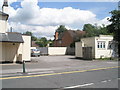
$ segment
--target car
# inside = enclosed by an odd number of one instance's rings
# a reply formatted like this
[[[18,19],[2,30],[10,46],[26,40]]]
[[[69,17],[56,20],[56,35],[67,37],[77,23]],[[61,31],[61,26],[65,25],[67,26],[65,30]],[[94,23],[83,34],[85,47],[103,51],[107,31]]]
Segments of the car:
[[[40,50],[38,49],[31,49],[31,56],[39,57],[40,55]]]

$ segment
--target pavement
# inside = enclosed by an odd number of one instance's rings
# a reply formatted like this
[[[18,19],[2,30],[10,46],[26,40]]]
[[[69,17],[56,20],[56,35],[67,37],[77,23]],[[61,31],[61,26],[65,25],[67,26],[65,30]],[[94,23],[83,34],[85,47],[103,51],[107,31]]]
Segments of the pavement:
[[[65,72],[69,71],[86,70],[100,68],[114,67],[118,66],[118,61],[108,60],[104,61],[98,60],[86,60],[76,59],[75,56],[71,56],[67,55],[69,56],[47,56],[33,57],[31,58],[31,62],[26,62],[25,65],[26,69],[25,69],[27,74],[35,74],[50,73],[54,73]],[[24,74],[23,72],[23,68],[22,64],[10,63],[12,64],[0,64],[1,69],[2,67],[2,72],[0,72],[0,77],[5,76],[23,75]]]

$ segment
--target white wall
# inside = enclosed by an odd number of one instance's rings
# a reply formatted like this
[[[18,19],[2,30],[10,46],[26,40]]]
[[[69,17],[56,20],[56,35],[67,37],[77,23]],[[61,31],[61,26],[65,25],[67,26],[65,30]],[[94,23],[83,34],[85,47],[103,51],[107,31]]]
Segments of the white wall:
[[[95,50],[96,54],[95,52],[95,58],[101,58],[103,55],[103,58],[111,57],[113,52],[113,50],[108,48],[109,41],[112,41],[113,39],[113,37],[112,36],[108,36],[104,37],[106,36],[102,36],[100,37],[96,37],[95,40]],[[97,48],[97,42],[99,41],[104,41],[105,43],[105,48]]]
[[[31,59],[30,56],[31,58],[31,49],[30,51],[31,43],[31,37],[29,36],[22,36],[24,41],[24,43],[13,43],[15,44],[6,42],[0,42],[0,62],[3,61],[13,61],[14,62],[23,60],[28,61],[32,60]]]
[[[82,54],[82,47],[92,47],[92,57],[95,58],[101,58],[102,55],[103,57],[104,58],[111,57],[111,56],[113,52],[113,50],[112,49],[108,49],[109,40],[110,41],[114,40],[113,39],[113,37],[109,35],[100,35],[100,37],[95,37],[83,38],[81,39],[82,43],[81,45],[81,42],[77,42],[76,45],[75,49],[76,47],[76,55],[75,53],[76,57],[83,57]],[[97,45],[98,40],[99,41],[105,41],[106,45],[106,47],[104,48],[98,48]]]
[[[24,43],[21,43],[22,47],[22,60],[29,61],[31,60],[30,56],[31,58],[31,36],[22,35]]]
[[[66,53],[67,47],[48,47],[48,54],[51,55],[65,55]]]
[[[7,25],[7,21],[5,20],[6,18],[6,16],[4,16],[0,15],[0,33],[6,33],[7,31],[7,27],[8,29]]]
[[[19,43],[14,43],[14,46],[13,43],[3,42],[0,43],[0,44],[2,47],[1,49],[0,47],[1,51],[0,53],[2,54],[0,56],[1,60],[0,61],[8,61],[15,62],[17,58],[17,52],[19,47]]]

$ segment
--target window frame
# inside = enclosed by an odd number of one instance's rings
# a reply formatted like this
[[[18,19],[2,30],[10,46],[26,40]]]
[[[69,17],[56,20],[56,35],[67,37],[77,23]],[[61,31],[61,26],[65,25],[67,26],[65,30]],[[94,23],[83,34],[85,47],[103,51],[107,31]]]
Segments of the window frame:
[[[106,47],[106,42],[104,41],[97,41],[97,48],[100,49],[105,49]]]

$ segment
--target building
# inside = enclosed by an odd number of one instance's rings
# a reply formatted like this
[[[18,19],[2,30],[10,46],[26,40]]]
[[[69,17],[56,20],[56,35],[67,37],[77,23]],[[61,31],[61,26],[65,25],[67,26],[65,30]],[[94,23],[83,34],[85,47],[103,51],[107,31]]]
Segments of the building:
[[[77,31],[73,30],[68,30],[60,34],[57,33],[59,32],[55,32],[55,37],[54,35],[55,38],[53,43],[54,47],[66,47],[71,46],[69,45],[76,41],[78,41],[84,34],[85,36],[85,31],[75,30]]]
[[[31,41],[31,37],[26,35],[22,35],[21,33],[13,32],[8,32],[8,28],[7,23],[8,25],[8,19],[9,15],[7,14],[8,8],[8,2],[9,1],[5,0],[4,1],[2,8],[2,11],[0,11],[0,62],[22,62],[23,60],[28,61],[30,61],[30,53]]]
[[[75,48],[76,52],[75,50],[75,56],[79,58],[87,59],[91,59],[95,58],[93,59],[102,58],[108,58],[112,56],[113,54],[113,47],[112,46],[113,36],[109,35],[101,35],[97,37],[94,37],[82,38],[80,42],[76,42]]]

